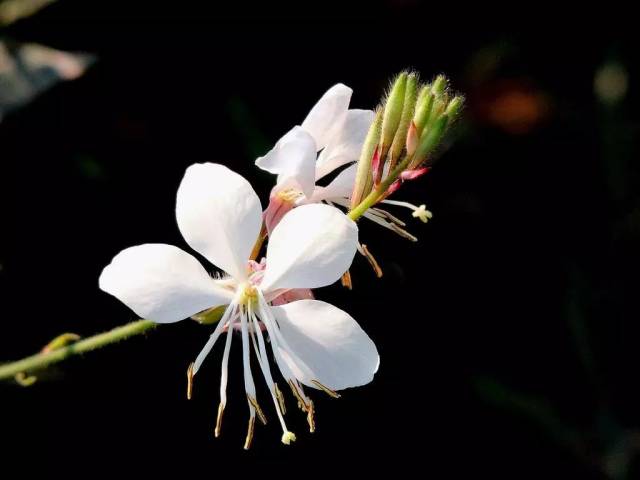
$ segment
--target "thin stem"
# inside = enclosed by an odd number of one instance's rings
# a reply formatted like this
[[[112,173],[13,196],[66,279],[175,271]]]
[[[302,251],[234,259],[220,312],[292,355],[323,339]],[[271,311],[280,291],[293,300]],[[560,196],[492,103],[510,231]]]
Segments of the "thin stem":
[[[0,380],[12,379],[17,375],[26,372],[32,372],[46,367],[59,362],[73,356],[83,354],[130,337],[141,334],[153,328],[156,324],[149,320],[138,320],[113,329],[107,332],[95,335],[67,346],[45,353],[39,353],[11,363],[0,365]]]

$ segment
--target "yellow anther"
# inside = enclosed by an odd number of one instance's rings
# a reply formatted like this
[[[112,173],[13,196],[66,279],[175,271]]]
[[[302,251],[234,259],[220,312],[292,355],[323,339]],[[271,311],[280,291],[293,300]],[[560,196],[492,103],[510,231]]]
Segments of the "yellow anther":
[[[247,396],[249,402],[256,411],[257,414],[262,423],[265,425],[267,424],[267,420],[261,408],[257,402],[257,400],[249,395],[247,395]]]
[[[308,411],[308,407],[306,403],[296,385],[295,385],[293,380],[289,380],[288,383],[292,391],[292,392],[298,401],[298,406],[303,412],[307,412]]]
[[[285,432],[284,432],[281,439],[282,443],[286,445],[290,445],[290,443],[296,441],[296,436],[293,432],[287,431]]]
[[[319,381],[315,380],[311,380],[312,383],[329,395],[334,398],[340,398],[340,395],[336,392],[335,391],[330,389],[319,382]]]
[[[251,304],[252,305],[257,304],[258,298],[258,293],[256,287],[248,283],[242,286],[242,293],[240,299],[240,304],[247,306]]]
[[[192,398],[193,386],[194,368],[195,364],[192,362],[189,366],[187,372],[187,399],[189,400]]]
[[[219,437],[221,433],[221,429],[223,414],[225,406],[222,402],[220,402],[218,408],[216,423],[214,434],[217,439]]]
[[[423,204],[418,207],[412,212],[412,216],[415,218],[419,218],[422,222],[427,223],[429,219],[431,219],[433,216],[432,212],[426,209],[426,206]]]
[[[247,435],[245,440],[244,449],[247,450],[250,448],[253,439],[255,422],[255,416],[251,416],[249,420]]]
[[[293,188],[289,188],[281,191],[277,193],[278,198],[284,201],[289,202],[294,202],[304,194],[302,192]]]
[[[275,396],[276,396],[282,415],[286,415],[286,408],[285,404],[284,397],[277,384],[275,382],[274,384]]]
[[[342,276],[341,278],[341,282],[342,286],[350,290],[352,290],[352,281],[351,277],[350,272],[348,269]]]
[[[362,244],[361,246],[363,254],[365,257],[369,262],[375,273],[378,278],[380,278],[383,276],[383,272],[377,261],[369,251],[366,245]]]
[[[314,433],[315,431],[315,424],[314,415],[315,411],[313,402],[310,399],[307,414],[307,421],[309,425],[309,429],[310,433]]]

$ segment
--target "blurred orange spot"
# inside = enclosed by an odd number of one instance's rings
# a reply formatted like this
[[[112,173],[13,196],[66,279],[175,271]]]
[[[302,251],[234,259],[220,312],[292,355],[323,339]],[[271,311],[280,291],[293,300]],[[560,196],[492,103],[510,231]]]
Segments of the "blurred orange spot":
[[[524,82],[510,81],[504,81],[484,89],[477,100],[477,110],[480,120],[493,125],[511,134],[525,134],[537,127],[550,113],[550,102],[547,96]]]

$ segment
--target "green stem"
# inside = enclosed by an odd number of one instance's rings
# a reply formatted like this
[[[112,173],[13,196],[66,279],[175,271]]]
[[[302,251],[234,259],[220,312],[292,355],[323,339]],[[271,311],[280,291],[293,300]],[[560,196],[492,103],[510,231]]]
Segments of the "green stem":
[[[113,329],[107,332],[95,335],[67,346],[52,351],[47,353],[39,353],[11,363],[0,365],[0,380],[13,379],[16,375],[26,372],[30,372],[41,369],[64,360],[70,357],[92,351],[105,346],[136,335],[139,335],[155,327],[155,323],[149,320],[138,320]]]

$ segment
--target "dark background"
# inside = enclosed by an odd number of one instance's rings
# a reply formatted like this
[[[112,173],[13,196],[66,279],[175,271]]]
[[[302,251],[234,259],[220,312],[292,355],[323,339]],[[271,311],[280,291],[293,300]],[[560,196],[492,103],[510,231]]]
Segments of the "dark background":
[[[242,451],[246,420],[237,349],[233,352],[229,402],[221,440],[212,437],[218,398],[220,349],[216,349],[197,380],[194,400],[185,399],[185,371],[211,330],[188,320],[61,364],[39,375],[35,386],[0,385],[0,459],[26,473],[36,468],[74,478],[107,471],[214,478],[258,471],[278,476],[368,474],[384,471],[448,478],[484,475],[494,478],[637,478],[640,473],[636,452],[640,449],[638,288],[640,200],[637,154],[638,59],[630,32],[521,32],[513,22],[468,31],[443,16],[436,29],[430,9],[415,2],[393,2],[367,12],[374,17],[331,14],[302,17],[233,15],[188,8],[160,12],[108,2],[60,2],[5,29],[3,35],[19,41],[96,54],[98,61],[81,79],[58,85],[0,122],[1,202],[0,269],[1,322],[0,359],[9,361],[34,353],[59,333],[68,331],[87,336],[135,319],[130,310],[97,288],[98,273],[121,248],[145,242],[164,242],[187,248],[175,226],[175,193],[185,168],[195,162],[221,162],[247,177],[265,202],[274,178],[254,167],[252,161],[302,118],[325,90],[338,81],[354,88],[352,107],[373,108],[394,73],[411,66],[427,79],[443,71],[469,100],[465,114],[430,174],[404,187],[397,197],[428,205],[435,217],[426,225],[405,216],[420,241],[415,245],[363,220],[360,231],[386,272],[378,281],[361,257],[353,266],[354,292],[333,285],[316,294],[350,312],[377,343],[382,367],[371,385],[346,391],[339,401],[316,394],[317,433],[306,433],[304,416],[290,407],[288,417],[299,442],[285,448],[271,408],[264,407],[272,422],[257,429],[252,451]],[[629,89],[617,101],[606,103],[594,90],[594,75],[612,63],[626,71]]]

